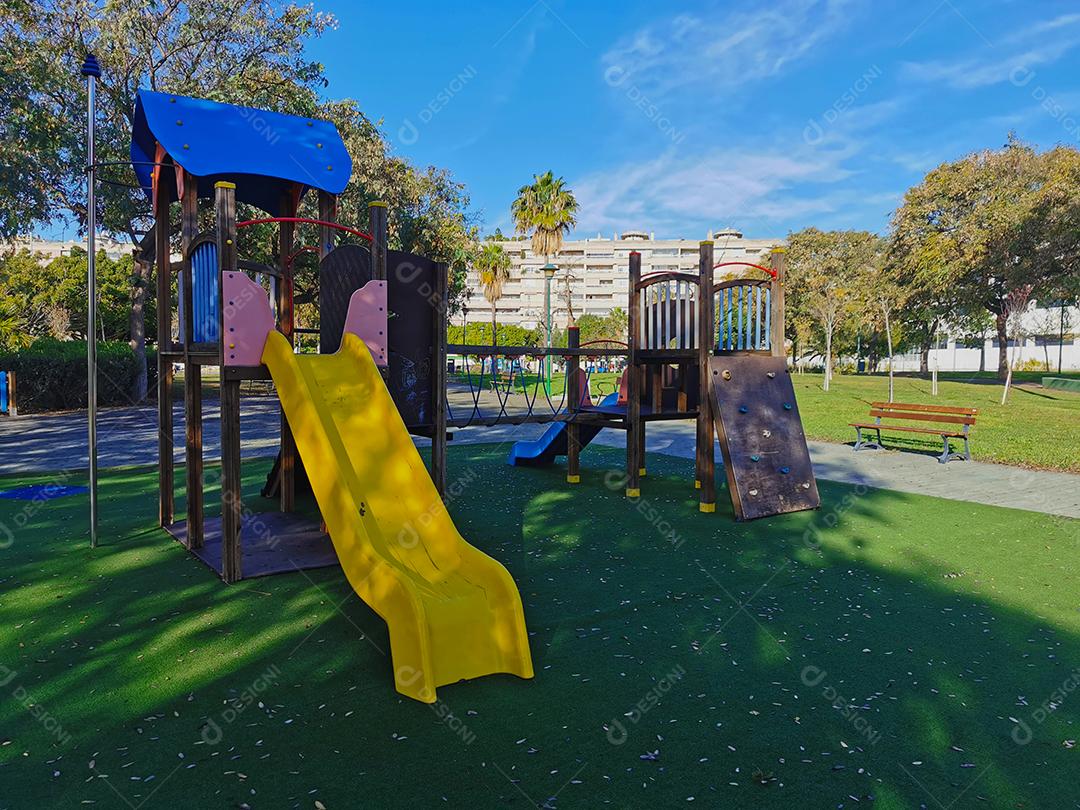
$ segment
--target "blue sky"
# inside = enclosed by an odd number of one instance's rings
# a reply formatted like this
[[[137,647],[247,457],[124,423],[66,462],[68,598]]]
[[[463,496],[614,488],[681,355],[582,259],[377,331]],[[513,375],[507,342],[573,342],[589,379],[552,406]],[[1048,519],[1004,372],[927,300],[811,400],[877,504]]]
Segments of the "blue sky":
[[[317,0],[318,9],[334,13],[340,25],[309,44],[310,55],[326,65],[328,97],[352,97],[382,126],[395,152],[418,164],[448,168],[468,189],[481,230],[510,229],[509,206],[518,187],[548,168],[565,177],[580,201],[578,236],[642,228],[662,237],[702,238],[707,230],[733,226],[753,237],[777,237],[806,226],[884,231],[905,190],[941,162],[1005,142],[1009,130],[1043,149],[1062,142],[1080,148],[1080,3],[1072,0],[701,0],[657,3],[638,0],[480,0],[458,4],[427,0],[397,3]],[[40,231],[47,239],[72,237],[75,225],[64,220]]]
[[[579,235],[642,227],[661,236],[702,237],[707,229],[735,225],[749,236],[772,237],[809,225],[884,231],[904,191],[934,165],[980,148],[1000,146],[1010,130],[1043,148],[1061,142],[1080,146],[1080,4],[1050,0],[777,0],[773,2],[687,2],[512,0],[455,3],[416,0],[402,3],[321,2],[318,7],[334,13],[341,25],[312,44],[312,55],[326,65],[329,95],[356,98],[370,117],[381,120],[395,151],[416,163],[445,167],[467,185],[484,230],[508,229],[510,202],[519,186],[549,168],[566,178],[580,200]]]

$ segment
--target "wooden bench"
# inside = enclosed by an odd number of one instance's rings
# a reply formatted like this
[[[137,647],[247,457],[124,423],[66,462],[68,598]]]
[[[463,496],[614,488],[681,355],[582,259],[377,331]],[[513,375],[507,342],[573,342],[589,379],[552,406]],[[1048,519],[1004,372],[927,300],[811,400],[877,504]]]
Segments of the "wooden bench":
[[[856,451],[870,447],[883,448],[881,436],[882,429],[892,432],[915,433],[937,435],[943,439],[944,449],[938,460],[943,464],[953,459],[971,460],[969,441],[969,429],[976,422],[977,409],[973,408],[890,402],[872,402],[869,416],[874,418],[873,422],[849,423],[858,432],[854,447]],[[913,420],[933,424],[913,425],[883,423],[882,418]],[[964,453],[952,453],[950,446],[950,439],[963,439]],[[863,439],[863,429],[876,431],[877,438],[876,442]]]

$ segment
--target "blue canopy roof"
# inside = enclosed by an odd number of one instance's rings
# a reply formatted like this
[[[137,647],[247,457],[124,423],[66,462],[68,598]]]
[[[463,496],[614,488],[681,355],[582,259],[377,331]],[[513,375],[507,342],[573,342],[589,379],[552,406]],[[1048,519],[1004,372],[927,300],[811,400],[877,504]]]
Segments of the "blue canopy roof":
[[[155,158],[155,143],[160,143],[172,160],[198,179],[198,196],[212,197],[215,182],[223,180],[235,182],[237,201],[249,203],[275,216],[284,215],[281,198],[293,183],[337,194],[343,191],[351,175],[352,162],[336,128],[331,122],[140,89],[137,97],[130,155],[139,183],[150,197],[152,165]],[[172,200],[176,198],[175,182],[164,182],[161,188]]]

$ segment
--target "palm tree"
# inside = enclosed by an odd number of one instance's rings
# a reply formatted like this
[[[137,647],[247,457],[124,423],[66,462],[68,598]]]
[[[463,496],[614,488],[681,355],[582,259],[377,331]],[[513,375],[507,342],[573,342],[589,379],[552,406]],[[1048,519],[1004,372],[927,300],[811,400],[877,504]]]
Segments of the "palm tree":
[[[534,175],[534,182],[519,189],[517,198],[512,202],[511,213],[517,232],[523,234],[531,233],[532,251],[535,256],[543,256],[546,263],[561,250],[563,235],[576,225],[576,215],[579,205],[572,192],[567,188],[563,177],[555,178],[550,170],[542,175]],[[568,276],[565,280],[568,290],[570,280]],[[571,326],[573,316],[570,312]]]
[[[492,346],[497,345],[497,321],[496,304],[503,294],[503,288],[510,276],[511,259],[499,243],[492,242],[485,242],[474,260],[474,265],[478,273],[483,290],[484,297],[491,305],[492,329]]]

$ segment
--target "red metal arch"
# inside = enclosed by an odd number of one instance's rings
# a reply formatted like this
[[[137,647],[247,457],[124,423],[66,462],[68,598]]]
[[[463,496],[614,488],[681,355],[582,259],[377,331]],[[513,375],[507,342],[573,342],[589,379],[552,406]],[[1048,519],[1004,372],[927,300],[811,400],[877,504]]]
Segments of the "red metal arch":
[[[774,270],[760,265],[747,262],[738,261],[718,262],[713,268],[714,270],[728,266],[743,266],[758,269],[768,274],[773,278],[777,278],[777,272]]]
[[[623,341],[617,340],[593,340],[580,344],[579,348],[584,348],[588,346],[599,344],[617,344],[624,347],[629,348],[629,344]]]
[[[370,234],[333,222],[301,217],[270,217],[237,222],[237,229],[255,224],[279,223],[295,223],[310,224],[332,228],[349,233],[370,242],[373,238]]]

